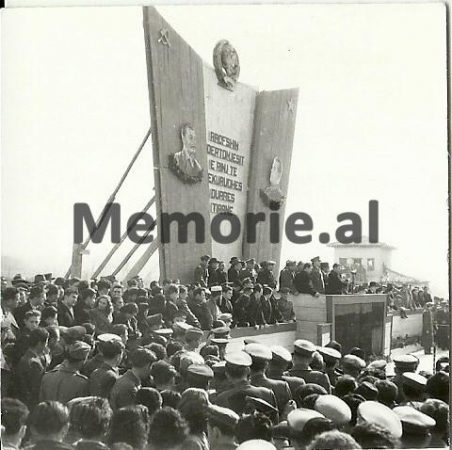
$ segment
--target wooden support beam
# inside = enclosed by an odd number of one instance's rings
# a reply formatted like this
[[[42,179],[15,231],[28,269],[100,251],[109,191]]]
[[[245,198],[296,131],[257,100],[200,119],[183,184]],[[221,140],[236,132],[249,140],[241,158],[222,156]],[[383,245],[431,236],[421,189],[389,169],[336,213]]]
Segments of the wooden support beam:
[[[151,257],[159,247],[159,241],[155,238],[151,244],[150,244],[143,254],[128,273],[124,280],[126,282],[135,276],[139,274]]]
[[[97,268],[92,275],[92,279],[95,279],[102,271],[108,263],[114,254],[116,252],[127,237],[129,232],[132,227],[129,227],[123,234],[120,238],[120,241],[112,247],[112,248],[105,258]],[[146,205],[141,212],[145,212],[148,211],[155,201],[155,195]]]

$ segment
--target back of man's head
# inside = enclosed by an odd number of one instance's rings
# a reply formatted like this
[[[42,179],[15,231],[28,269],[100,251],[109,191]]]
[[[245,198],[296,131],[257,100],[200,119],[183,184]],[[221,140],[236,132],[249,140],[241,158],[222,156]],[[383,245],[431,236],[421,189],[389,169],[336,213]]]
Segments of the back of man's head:
[[[69,416],[67,407],[56,401],[46,401],[38,404],[33,411],[30,418],[30,426],[32,431],[38,439],[52,438],[54,439],[57,437],[62,440],[67,430],[69,420]]]
[[[1,400],[1,412],[2,424],[4,428],[4,432],[5,436],[11,436],[15,435],[20,431],[22,427],[26,425],[27,419],[29,414],[29,410],[25,404],[18,400],[13,398],[6,398],[6,397]]]

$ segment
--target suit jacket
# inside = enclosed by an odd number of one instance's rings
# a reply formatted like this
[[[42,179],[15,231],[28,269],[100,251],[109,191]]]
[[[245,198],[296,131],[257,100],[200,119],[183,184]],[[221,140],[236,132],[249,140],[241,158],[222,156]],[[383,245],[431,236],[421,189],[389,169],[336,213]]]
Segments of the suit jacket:
[[[325,283],[323,278],[323,274],[321,270],[316,268],[313,268],[310,275],[311,275],[311,279],[314,290],[320,293],[325,293]]]
[[[208,273],[207,268],[204,267],[200,265],[199,265],[195,268],[194,273],[194,279],[195,283],[199,283],[201,287],[207,287],[207,283]]]
[[[75,319],[73,313],[64,303],[60,302],[58,306],[58,324],[61,326],[67,327],[71,327],[75,325]]]
[[[280,289],[283,288],[287,288],[293,291],[295,274],[290,270],[286,268],[285,268],[281,270],[279,279],[279,283]]]
[[[274,275],[273,272],[268,269],[264,268],[263,268],[258,273],[256,282],[259,283],[263,285],[267,285],[272,288],[276,288],[276,280]]]
[[[344,288],[344,284],[341,279],[339,274],[332,270],[329,274],[328,278],[327,291],[328,294],[342,294]]]
[[[130,369],[117,379],[111,391],[110,396],[110,404],[113,409],[117,409],[126,406],[134,404],[135,395],[141,386],[141,380],[137,378],[135,374]]]
[[[294,280],[294,285],[296,289],[299,293],[314,295],[315,295],[317,291],[313,288],[312,282],[309,273],[303,270],[303,271],[297,273]]]
[[[14,316],[16,320],[17,324],[22,329],[24,325],[23,320],[24,322],[24,317],[26,313],[27,312],[33,309],[33,308],[29,301],[26,302],[26,303],[16,308],[14,312]]]
[[[41,381],[46,369],[44,357],[35,353],[29,348],[22,357],[17,365],[16,372],[18,387],[19,399],[25,403],[31,411],[39,402],[39,396]]]
[[[93,371],[90,376],[89,381],[90,395],[94,396],[98,396],[109,399],[113,387],[116,381],[119,377],[119,372],[117,368],[113,368],[104,362],[101,366]]]

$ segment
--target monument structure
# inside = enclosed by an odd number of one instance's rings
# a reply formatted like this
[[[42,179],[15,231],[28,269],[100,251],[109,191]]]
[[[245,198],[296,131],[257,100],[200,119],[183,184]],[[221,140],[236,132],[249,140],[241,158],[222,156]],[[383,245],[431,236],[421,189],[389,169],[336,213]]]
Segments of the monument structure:
[[[260,92],[255,88],[240,82],[240,58],[232,44],[225,39],[217,43],[213,50],[213,67],[204,62],[153,7],[144,7],[143,11],[152,127],[155,190],[157,215],[179,213],[189,217],[192,212],[202,216],[205,226],[205,239],[201,242],[196,241],[194,221],[188,221],[179,228],[177,222],[171,222],[169,235],[158,245],[161,278],[179,278],[183,282],[190,282],[201,255],[207,254],[215,256],[227,264],[232,256],[255,257],[258,262],[273,259],[279,265],[281,242],[270,243],[268,218],[271,212],[278,211],[281,231],[284,217],[284,199],[287,194],[298,97],[298,89],[290,89]],[[242,227],[239,236],[234,242],[225,244],[212,239],[209,226],[216,215],[232,212],[239,220]],[[246,242],[245,216],[250,213],[265,213],[268,219],[257,224],[254,242]],[[180,230],[186,231],[186,243],[179,243]],[[227,235],[230,227],[227,222],[221,224],[222,233]]]

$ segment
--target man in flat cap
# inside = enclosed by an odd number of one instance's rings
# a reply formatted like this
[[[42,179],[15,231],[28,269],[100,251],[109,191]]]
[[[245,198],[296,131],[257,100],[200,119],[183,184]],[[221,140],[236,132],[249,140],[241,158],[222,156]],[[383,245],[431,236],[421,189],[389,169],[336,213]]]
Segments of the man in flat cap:
[[[204,255],[200,257],[200,264],[195,268],[194,273],[194,282],[198,284],[199,286],[203,287],[207,287],[208,273],[208,268],[207,270],[209,259],[210,261],[210,256],[208,255]]]
[[[222,280],[222,277],[219,271],[218,272],[219,266],[219,261],[217,258],[213,257],[209,260],[207,271],[208,271],[207,286],[207,287],[211,288],[209,287],[216,285],[220,285]]]
[[[58,401],[64,404],[70,400],[77,397],[83,397],[89,395],[89,383],[88,378],[79,372],[83,366],[91,350],[90,346],[84,342],[78,341],[67,347],[65,361],[59,366],[43,376],[41,384],[40,397],[40,401],[46,401],[53,400]]]
[[[399,404],[406,400],[402,388],[403,378],[403,374],[407,372],[411,372],[415,373],[419,364],[419,359],[415,355],[409,354],[400,355],[393,357],[394,367],[394,371],[395,375],[391,380],[398,388],[398,394],[396,400]]]
[[[331,385],[327,375],[319,371],[310,369],[310,365],[313,359],[313,355],[316,350],[315,346],[311,341],[299,339],[294,342],[294,364],[293,368],[289,370],[289,375],[299,377],[304,379],[306,383],[312,383],[317,384],[325,388],[329,394],[331,391]]]
[[[319,347],[317,350],[323,358],[325,365],[325,372],[328,376],[332,386],[335,386],[337,378],[341,374],[337,370],[340,360],[342,356],[340,352],[333,348],[327,347]]]
[[[273,271],[277,262],[271,260],[263,262],[262,266],[258,273],[257,277],[256,282],[262,285],[267,285],[275,290],[276,286],[276,280]]]
[[[296,266],[296,261],[288,260],[285,267],[281,270],[279,278],[279,285],[280,289],[284,288],[288,288],[290,292],[294,292],[294,282]]]
[[[250,355],[252,359],[252,364],[250,367],[250,380],[252,385],[266,387],[274,392],[280,414],[282,414],[287,404],[292,397],[289,387],[286,381],[282,380],[275,380],[267,377],[266,372],[269,363],[272,359],[272,352],[269,347],[262,344],[254,343],[246,345],[244,351]]]
[[[210,382],[213,378],[214,374],[211,368],[206,364],[201,364],[195,363],[188,366],[185,377],[185,388],[198,388],[203,390],[208,391]]]
[[[366,365],[365,361],[361,358],[353,354],[347,354],[342,358],[341,363],[341,369],[345,375],[349,375],[356,379],[357,379]]]
[[[405,401],[400,404],[412,406],[419,409],[426,396],[426,391],[427,379],[421,375],[416,373],[411,372],[407,372],[402,374],[402,389]]]
[[[225,357],[226,364],[225,369],[226,376],[231,384],[230,388],[218,394],[215,400],[216,404],[223,407],[230,408],[240,415],[244,412],[246,404],[246,397],[249,396],[259,398],[266,401],[273,406],[277,408],[277,402],[274,394],[269,388],[253,386],[248,379],[252,362],[250,355],[242,351],[228,353]]]
[[[201,343],[201,342],[203,335],[203,331],[200,329],[195,327],[191,327],[193,328],[188,329],[185,334],[185,344],[184,346],[187,351],[197,351]]]
[[[207,407],[208,429],[208,438],[211,450],[235,450],[238,446],[235,437],[235,428],[240,418],[233,410],[215,405],[210,405]]]

